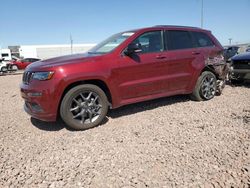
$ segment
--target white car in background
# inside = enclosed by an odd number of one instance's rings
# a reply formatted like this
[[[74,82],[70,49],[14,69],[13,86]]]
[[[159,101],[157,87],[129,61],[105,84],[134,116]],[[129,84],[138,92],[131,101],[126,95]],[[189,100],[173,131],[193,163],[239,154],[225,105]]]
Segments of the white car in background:
[[[0,58],[0,72],[2,73],[7,72],[7,65],[8,61],[5,61],[3,57],[1,60]]]
[[[11,53],[10,49],[0,49],[0,71],[1,73],[9,71],[7,69],[7,64],[11,59]]]

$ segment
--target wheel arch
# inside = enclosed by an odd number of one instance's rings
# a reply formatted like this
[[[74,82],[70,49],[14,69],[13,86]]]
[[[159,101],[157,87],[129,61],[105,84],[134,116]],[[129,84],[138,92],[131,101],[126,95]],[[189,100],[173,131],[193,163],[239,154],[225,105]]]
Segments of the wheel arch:
[[[103,90],[106,95],[108,99],[108,101],[111,105],[112,103],[112,98],[110,90],[108,86],[103,80],[97,79],[93,79],[89,80],[84,80],[73,82],[66,86],[61,96],[60,102],[60,104],[62,100],[66,93],[71,89],[76,86],[84,84],[90,84],[95,85],[99,87]]]
[[[195,69],[193,77],[189,85],[187,90],[189,93],[193,92],[194,89],[197,82],[197,81],[203,72],[208,71],[212,72],[216,77],[217,80],[219,77],[218,72],[217,74],[213,66],[212,65],[208,65],[202,64],[203,65],[199,65],[201,66]]]
[[[220,79],[220,75],[216,72],[215,68],[211,65],[206,65],[200,72],[199,77],[203,72],[207,71],[212,72],[216,77],[216,79]]]

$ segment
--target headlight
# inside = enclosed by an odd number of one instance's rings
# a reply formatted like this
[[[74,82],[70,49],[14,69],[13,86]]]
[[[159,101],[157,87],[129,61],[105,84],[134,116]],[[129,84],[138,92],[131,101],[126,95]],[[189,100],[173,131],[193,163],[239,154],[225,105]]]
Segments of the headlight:
[[[50,80],[52,77],[54,73],[55,72],[49,71],[51,72],[34,72],[32,76],[33,79],[38,80],[42,80],[40,81],[46,80]]]

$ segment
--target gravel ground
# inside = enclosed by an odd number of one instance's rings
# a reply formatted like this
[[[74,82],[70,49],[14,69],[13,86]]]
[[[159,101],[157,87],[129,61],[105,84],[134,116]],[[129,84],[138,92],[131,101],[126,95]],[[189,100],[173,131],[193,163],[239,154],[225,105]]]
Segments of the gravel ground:
[[[186,96],[170,97],[123,107],[110,112],[106,123],[98,127],[85,131],[74,131],[67,129],[63,123],[46,123],[32,119],[23,110],[23,100],[21,99],[18,86],[21,81],[21,75],[11,75],[7,76],[0,76],[0,111],[0,187],[142,187],[250,187],[250,84],[236,87],[226,86],[223,95],[206,102],[193,102]]]

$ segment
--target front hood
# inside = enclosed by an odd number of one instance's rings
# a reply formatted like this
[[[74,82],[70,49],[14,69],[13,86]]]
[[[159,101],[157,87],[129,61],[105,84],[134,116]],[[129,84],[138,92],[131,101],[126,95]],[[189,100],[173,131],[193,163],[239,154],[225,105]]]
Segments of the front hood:
[[[235,56],[233,57],[232,58],[233,61],[246,60],[250,60],[250,54],[248,51],[247,53],[243,53]]]
[[[95,56],[100,56],[100,54],[92,54],[84,53],[82,54],[78,54],[62,56],[53,58],[40,61],[35,62],[29,65],[28,65],[27,69],[45,68],[50,68],[60,66],[62,66],[66,64],[80,63],[87,62],[95,61]]]

